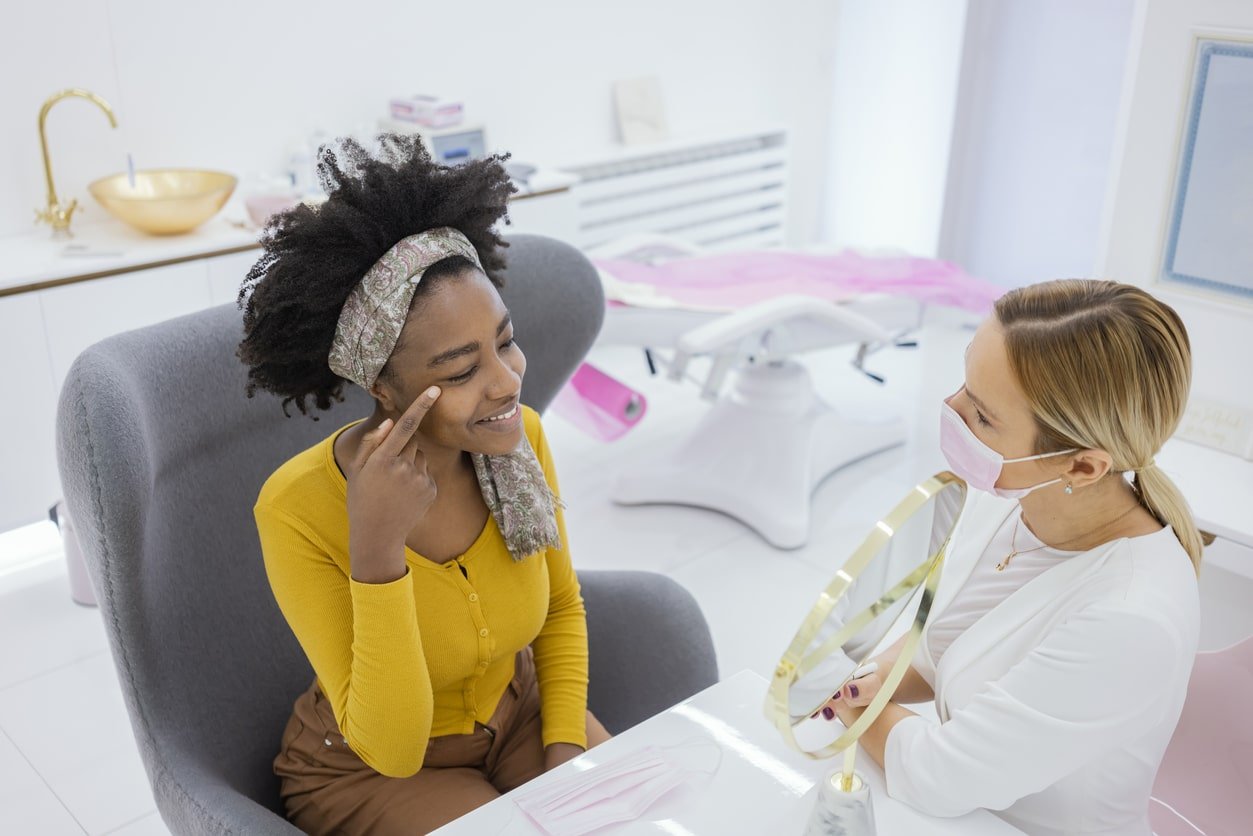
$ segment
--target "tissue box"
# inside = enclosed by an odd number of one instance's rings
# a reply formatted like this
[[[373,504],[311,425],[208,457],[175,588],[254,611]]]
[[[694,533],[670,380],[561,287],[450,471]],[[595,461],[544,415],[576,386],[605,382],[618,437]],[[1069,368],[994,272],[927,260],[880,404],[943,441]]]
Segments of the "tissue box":
[[[461,101],[429,95],[415,95],[407,97],[393,98],[390,102],[390,116],[394,119],[434,128],[445,127],[459,124],[463,118],[463,105]]]

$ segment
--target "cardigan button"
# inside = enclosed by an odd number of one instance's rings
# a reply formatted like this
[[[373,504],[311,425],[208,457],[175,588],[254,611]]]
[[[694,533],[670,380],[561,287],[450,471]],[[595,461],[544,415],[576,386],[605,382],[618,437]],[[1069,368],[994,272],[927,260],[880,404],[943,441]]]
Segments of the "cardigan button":
[[[476,602],[480,599],[477,593],[470,593],[467,599],[471,602]]]
[[[489,635],[489,631],[486,627],[480,630],[479,635],[484,638],[485,638]]]

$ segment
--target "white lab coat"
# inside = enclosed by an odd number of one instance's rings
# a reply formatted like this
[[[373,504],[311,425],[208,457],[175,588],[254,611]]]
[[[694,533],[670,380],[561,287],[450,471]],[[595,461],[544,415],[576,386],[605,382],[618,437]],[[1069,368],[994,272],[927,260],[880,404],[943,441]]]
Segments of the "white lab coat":
[[[913,665],[935,690],[940,723],[914,716],[894,726],[886,742],[885,767],[888,795],[936,816],[959,816],[982,806],[1030,834],[1149,834],[1147,807],[1154,776],[1180,715],[1198,642],[1199,602],[1194,569],[1172,532],[1115,541],[1072,557],[1028,582],[952,641],[937,670],[924,635]],[[933,608],[937,613],[951,602],[1015,503],[973,490],[954,535]]]

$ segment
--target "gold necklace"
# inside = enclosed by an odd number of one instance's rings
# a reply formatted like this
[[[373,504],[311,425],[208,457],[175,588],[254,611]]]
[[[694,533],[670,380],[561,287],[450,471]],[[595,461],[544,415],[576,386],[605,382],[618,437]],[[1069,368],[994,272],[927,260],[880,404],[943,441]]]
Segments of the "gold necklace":
[[[1016,520],[1013,532],[1011,536],[1011,550],[1007,556],[999,563],[995,567],[997,572],[1003,572],[1014,557],[1020,554],[1028,553],[1045,548],[1043,544],[1034,548],[1020,551],[1016,547],[1016,539],[1022,517],[1021,512]]]
[[[1015,524],[1011,539],[1011,551],[1001,562],[996,565],[996,571],[1000,572],[1004,571],[1014,557],[1042,549],[1047,548],[1047,544],[1019,551],[1016,546],[1016,538],[1022,519],[1022,513],[1020,512]],[[1138,503],[1114,519],[1097,527],[1084,535],[1064,541],[1058,545],[1063,545],[1084,539],[1094,533],[1121,520],[1139,507]]]

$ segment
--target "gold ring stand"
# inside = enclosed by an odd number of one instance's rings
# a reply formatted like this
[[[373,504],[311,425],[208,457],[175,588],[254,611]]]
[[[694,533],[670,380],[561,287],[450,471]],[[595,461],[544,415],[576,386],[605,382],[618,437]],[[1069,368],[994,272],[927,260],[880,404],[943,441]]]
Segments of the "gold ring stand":
[[[826,759],[844,753],[843,776],[831,775],[829,781],[847,794],[863,786],[853,771],[857,740],[877,719],[893,695],[909,667],[929,617],[950,540],[966,496],[966,483],[950,472],[941,472],[917,485],[886,517],[880,519],[823,591],[803,621],[773,674],[765,704],[765,714],[791,748],[813,759]],[[792,697],[792,687],[816,668],[857,641],[868,628],[882,632],[852,658],[846,674],[839,675],[824,692],[832,695],[855,677],[854,671],[880,650],[882,639],[900,629],[902,617],[915,595],[919,598],[900,653],[889,670],[878,672],[884,683],[860,717],[831,743],[810,750],[797,741],[795,729],[823,707],[825,699],[799,713]],[[930,530],[923,530],[927,544],[903,562],[908,567],[903,576],[875,598],[871,603],[847,618],[829,637],[821,638],[838,606],[879,555],[892,555],[893,542],[912,521],[911,535],[919,533],[918,523],[925,525],[930,512]],[[884,625],[877,624],[898,606],[901,610]]]

